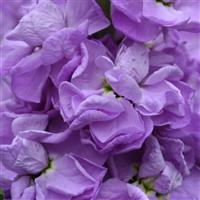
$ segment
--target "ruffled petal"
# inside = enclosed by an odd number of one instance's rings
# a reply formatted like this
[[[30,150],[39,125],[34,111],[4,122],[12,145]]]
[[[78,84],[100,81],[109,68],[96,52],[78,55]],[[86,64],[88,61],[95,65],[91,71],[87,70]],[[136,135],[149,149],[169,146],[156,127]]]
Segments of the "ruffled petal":
[[[170,66],[165,66],[154,72],[149,76],[147,78],[144,83],[144,85],[153,85],[158,83],[164,80],[175,81],[180,80],[183,76],[184,75],[180,68],[176,66],[172,66],[168,65]]]
[[[194,199],[198,199],[200,195],[200,191],[198,189],[200,186],[199,178],[200,176],[200,169],[198,167],[194,167],[191,171],[191,174],[187,177],[184,180],[181,186],[179,187],[174,191],[170,194],[170,200],[174,200],[181,199],[185,200],[193,198]]]
[[[14,135],[18,135],[21,132],[28,130],[44,130],[46,128],[48,121],[48,115],[42,114],[23,114],[25,115],[20,115],[13,120],[12,125],[12,133],[13,131]]]
[[[38,173],[47,166],[47,154],[42,145],[36,142],[30,140],[22,139],[16,136],[11,145],[1,145],[0,147],[0,151],[1,159],[3,163],[7,168],[12,170],[20,174],[29,174],[27,173],[36,174]]]
[[[106,18],[101,10],[101,9],[95,1],[87,0],[81,1],[83,0],[78,0],[74,1],[72,0],[68,0],[66,4],[66,11],[65,9],[67,21],[67,25],[71,27],[75,27],[77,26],[86,20],[88,20],[89,28],[88,33],[91,34],[92,34],[101,30],[105,28],[110,24],[107,18]]]
[[[46,81],[48,77],[50,70],[51,69],[47,66],[42,66],[42,62],[40,57],[40,53],[42,52],[38,51],[24,58],[13,68],[12,73],[12,88],[15,95],[19,98],[23,100],[32,102],[39,103],[41,98],[43,88]]]
[[[26,41],[25,42],[33,46],[41,46],[44,40],[53,33],[61,29],[65,26],[65,21],[63,13],[61,11],[58,6],[51,1],[40,1],[35,8],[21,19],[19,23],[15,28],[15,29],[10,32],[7,37],[9,39]]]
[[[136,81],[129,76],[130,75],[125,74],[122,70],[118,69],[113,69],[111,70],[110,70],[105,73],[106,79],[109,84],[112,88],[117,94],[126,98],[127,99],[132,101],[133,102],[138,102],[141,97],[141,90],[139,86]]]
[[[75,53],[76,50],[79,46],[82,41],[86,38],[87,34],[87,30],[88,26],[87,22],[85,22],[78,27],[76,28],[64,28],[57,32],[53,34],[44,41],[41,52],[42,61],[44,65],[54,64],[55,63],[64,57],[68,59],[72,58]]]
[[[128,1],[131,3],[124,3],[124,1],[114,1],[114,3],[112,3],[112,21],[115,28],[123,33],[130,38],[139,41],[143,42],[155,39],[159,32],[159,27],[155,24],[149,21],[148,19],[142,18],[138,19],[141,21],[132,20],[135,18],[137,19],[138,17],[137,15],[142,15],[139,13],[143,11],[139,11],[135,17],[134,13],[135,12],[130,12],[130,8],[135,10],[135,3],[136,5],[138,4],[133,1]],[[121,8],[123,5],[123,11]]]
[[[182,184],[182,179],[183,179],[181,175],[178,171],[174,166],[174,165],[169,162],[166,162],[166,165],[160,176],[155,180],[154,185],[154,189],[158,192],[162,194],[167,194],[167,193],[172,191],[176,188]]]
[[[129,40],[125,40],[118,52],[115,62],[117,67],[118,67],[128,75],[134,79],[139,83],[143,80],[148,73],[149,69],[149,64],[148,51],[146,47],[142,44],[135,42],[134,43]]]
[[[183,12],[177,9],[173,8],[173,6],[165,6],[161,3],[154,0],[143,1],[143,16],[147,18],[155,23],[159,24],[163,26],[174,26],[182,24],[188,20],[189,20],[189,16]]]
[[[142,159],[142,163],[139,169],[139,177],[142,178],[155,176],[159,174],[164,168],[165,167],[165,163],[161,150],[162,146],[161,148],[160,146],[157,139],[153,136],[150,136],[145,142],[145,151]]]

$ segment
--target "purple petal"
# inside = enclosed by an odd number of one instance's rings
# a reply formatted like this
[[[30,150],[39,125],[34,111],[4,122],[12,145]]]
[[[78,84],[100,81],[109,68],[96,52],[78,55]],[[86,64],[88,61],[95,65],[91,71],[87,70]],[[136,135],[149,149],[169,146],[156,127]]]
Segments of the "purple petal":
[[[14,137],[14,135],[13,135],[11,127],[13,119],[16,117],[14,114],[3,112],[1,112],[0,115],[0,144],[10,144],[12,141]]]
[[[125,40],[120,49],[118,52],[117,57],[115,62],[117,66],[118,67],[128,75],[134,79],[139,83],[140,82],[144,79],[148,72],[149,68],[149,63],[148,52],[144,45],[143,45],[139,43],[134,43],[129,40]]]
[[[53,33],[61,29],[65,26],[65,21],[63,13],[61,11],[58,6],[51,1],[40,1],[38,5],[30,12],[21,19],[19,23],[15,28],[15,29],[10,32],[8,36],[9,39],[18,40],[22,40],[33,46],[41,46],[41,45],[45,39]]]
[[[198,167],[194,167],[189,176],[184,179],[182,185],[179,187],[174,191],[170,194],[170,200],[175,200],[182,199],[187,200],[192,198],[194,199],[198,199],[200,196],[200,190],[199,192],[200,184],[199,178],[200,176],[200,169]]]
[[[130,38],[141,42],[148,41],[153,39],[158,35],[159,31],[159,27],[147,19],[143,18],[140,19],[140,22],[133,20],[136,16],[134,16],[134,12],[130,12],[130,8],[133,9],[135,8],[135,5],[133,4],[137,4],[133,1],[131,1],[131,5],[127,4],[124,4],[124,1],[114,1],[114,5],[112,2],[112,21],[115,28],[123,33]],[[121,2],[123,2],[123,12],[121,9]]]
[[[90,126],[91,130],[91,133],[95,142],[99,145],[100,149],[105,152],[113,150],[113,152],[121,152],[130,151],[131,149],[135,149],[140,148],[141,145],[146,137],[151,133],[152,129],[152,124],[149,120],[145,119],[144,122],[142,117],[137,113],[129,102],[125,100],[124,101],[122,100],[121,102],[124,107],[125,111],[123,112],[117,117],[113,119],[106,121],[93,122]],[[132,123],[133,118],[135,123]]]
[[[66,82],[64,82],[60,85],[59,89],[59,93],[60,103],[61,113],[64,119],[65,120],[67,121],[72,119],[74,117],[77,106],[83,101],[84,97],[84,96],[79,89],[74,86],[70,83]]]
[[[147,196],[137,187],[133,185],[129,184],[127,184],[117,179],[110,179],[103,183],[103,184],[98,195],[97,200],[120,200],[148,200]]]
[[[4,173],[0,173],[0,188],[1,188],[6,191],[7,190],[9,190],[13,181],[17,178],[17,173],[15,173],[15,172],[8,169],[3,164],[1,160],[0,163],[0,171]]]
[[[166,6],[162,5],[162,3],[154,1],[155,0],[147,0],[149,1],[144,1],[143,6],[143,12],[144,16],[155,23],[165,26],[173,26],[177,25],[182,24],[188,20],[189,18],[189,16],[185,14],[185,13],[178,10],[177,10],[171,6]]]
[[[118,116],[124,111],[124,109],[120,102],[117,101],[112,95],[110,96],[91,95],[82,102],[80,103],[79,107],[77,107],[75,119],[73,121],[70,126],[70,129],[75,130],[79,129],[93,122],[100,121],[106,121],[112,119],[113,119]]]
[[[126,0],[128,1],[120,0],[112,0],[112,4],[118,8],[118,10],[124,13],[131,19],[135,21],[141,22],[140,21],[142,16],[143,2],[140,0],[136,1]],[[130,8],[132,9],[127,9]]]
[[[50,70],[48,66],[41,66],[42,62],[40,58],[40,54],[41,52],[40,51],[32,54],[24,58],[13,68],[12,75],[12,85],[13,91],[17,97],[26,101],[30,101],[32,102],[39,103],[44,85],[48,77],[49,71]]]
[[[101,10],[101,9],[95,1],[87,0],[81,1],[83,0],[78,0],[74,1],[72,0],[68,0],[66,4],[66,11],[67,21],[67,25],[71,27],[75,27],[87,20],[88,20],[89,28],[88,32],[90,33],[88,34],[92,34],[101,30],[109,26],[109,22],[106,18]]]
[[[64,57],[68,59],[72,57],[73,54],[74,56],[75,51],[79,46],[82,41],[86,38],[87,34],[87,27],[88,27],[87,23],[85,23],[76,28],[64,28],[51,35],[48,39],[44,41],[42,49],[42,53],[41,55],[43,59],[43,61],[42,59],[44,65],[54,64],[55,63]]]
[[[57,85],[58,85],[62,82],[64,81],[68,81],[70,80],[73,73],[75,69],[76,69],[80,62],[80,56],[76,55],[69,61],[69,62],[62,67],[58,74],[57,79],[57,83],[58,81]]]
[[[107,96],[93,95],[92,95],[85,99],[85,101],[81,102],[77,110],[76,115],[78,115],[83,112],[89,110],[95,110],[107,113],[107,114],[109,113],[110,115],[117,116],[124,111],[124,107],[122,106],[120,102],[118,102],[115,98]]]
[[[65,155],[65,156],[54,161],[53,165],[53,169],[47,172],[44,176],[46,176],[47,180],[46,185],[47,189],[52,191],[55,193],[63,195],[69,198],[70,197],[75,197],[81,195],[83,195],[82,196],[84,200],[84,193],[87,193],[87,191],[90,191],[91,198],[97,188],[96,188],[95,184],[99,184],[105,173],[105,169],[99,166],[89,162],[87,160],[74,157],[73,156]]]
[[[134,200],[138,200],[136,199],[141,200],[149,200],[145,193],[138,187],[130,184],[127,184],[128,192],[131,198],[131,200],[133,199]]]
[[[163,171],[159,177],[155,180],[154,185],[154,189],[158,192],[162,194],[165,194],[173,190],[182,184],[182,177],[180,173],[178,171],[174,166],[174,165],[169,162],[167,162],[165,167]]]
[[[12,183],[11,188],[11,193],[12,199],[21,199],[21,197],[23,194],[24,190],[28,187],[29,187],[30,183],[30,177],[28,176],[23,176],[21,177]]]
[[[179,26],[178,28],[181,30],[194,32],[198,33],[200,30],[200,21],[199,23],[200,14],[199,10],[200,8],[199,1],[197,0],[194,0],[190,1],[179,1],[176,3],[176,7],[182,12],[186,15],[189,16],[189,20],[184,24]]]
[[[154,136],[152,136],[148,138],[145,143],[145,151],[142,159],[142,163],[139,170],[139,177],[141,178],[155,176],[159,174],[164,168],[165,166],[165,162],[161,151],[160,146],[157,140]]]
[[[27,173],[36,174],[46,167],[47,163],[47,156],[46,152],[43,147],[43,146],[36,142],[34,142],[30,140],[22,139],[18,137],[16,137],[11,145],[1,145],[0,148],[1,159],[2,159],[4,165],[10,169],[18,173],[22,174]]]
[[[36,188],[36,200],[46,200],[47,198],[50,199],[68,200],[71,200],[71,197],[69,196],[63,195],[59,193],[57,193],[48,189],[47,189],[46,185],[47,183],[47,179],[45,175],[39,177],[35,180]]]
[[[162,109],[171,104],[173,105],[175,104],[184,102],[183,96],[181,94],[179,89],[175,87],[170,83],[166,81],[163,81],[155,85],[151,85],[145,86],[142,88],[142,97],[138,103],[137,104],[137,108],[142,114],[147,115],[158,115],[162,110]]]
[[[131,136],[136,139],[140,137],[140,132],[144,132],[144,128],[141,120],[139,115],[138,114],[132,107],[130,103],[126,101],[121,101],[125,111],[121,113],[118,117],[113,119],[113,120],[104,122],[100,122],[92,123],[91,126],[92,133],[99,141],[103,143],[110,140],[119,135],[124,134],[127,132],[134,134]],[[133,118],[135,123],[133,124],[132,122]]]
[[[3,50],[2,53],[3,58],[1,67],[2,67],[0,74],[1,73],[5,74],[9,73],[13,66],[14,66],[24,57],[31,53],[32,49],[33,48],[29,46],[22,42],[14,43],[14,44],[12,43],[4,44],[3,48],[11,48],[10,46],[12,46],[12,49],[8,52],[5,52],[5,54]]]
[[[170,66],[165,66],[154,72],[149,76],[147,78],[144,83],[146,85],[153,85],[160,82],[164,80],[168,80],[173,81],[179,80],[183,77],[183,73],[180,68],[179,68],[176,66],[172,66],[168,65]]]
[[[32,130],[44,130],[46,128],[48,121],[48,115],[42,114],[24,114],[26,115],[22,115],[13,120],[12,125],[12,133],[13,131],[14,135],[18,135],[21,131]]]
[[[46,131],[38,130],[28,130],[26,131],[21,131],[19,134],[20,137],[35,141],[42,143],[50,143],[57,144],[63,141],[69,136],[70,132],[71,131],[67,131],[67,130],[63,132],[55,133],[50,132]]]
[[[109,180],[102,184],[99,194],[97,198],[97,200],[128,200],[130,199],[128,193],[126,184],[116,179],[109,179]]]
[[[165,159],[173,163],[173,164],[183,175],[187,175],[189,174],[189,170],[186,162],[184,156],[184,144],[181,140],[177,139],[175,139],[164,137],[159,137],[159,141],[162,147],[162,151]],[[170,146],[171,146],[171,148],[167,148]]]
[[[139,86],[136,81],[129,76],[125,74],[122,70],[118,69],[114,69],[110,70],[105,73],[106,79],[115,92],[121,96],[125,97],[125,98],[134,102],[137,102],[141,97],[141,90]]]
[[[27,199],[31,200],[35,200],[35,186],[29,186],[31,187],[27,187],[24,191],[23,194],[20,199],[23,200],[27,200]]]
[[[87,40],[81,46],[81,51],[82,55],[81,64],[77,67],[72,76],[72,80],[71,81],[74,85],[83,90],[91,90],[100,89],[102,85],[104,74],[104,72],[108,69],[105,69],[105,66],[97,65],[98,63],[96,65],[96,59],[98,59],[100,55],[101,56],[106,56],[107,54],[107,50],[102,44],[102,43],[89,40]]]
[[[175,94],[173,98],[173,93],[172,91],[166,95],[168,104],[166,107],[164,112],[157,116],[152,116],[152,120],[153,120],[155,125],[158,126],[162,126],[168,124],[169,124],[171,128],[175,129],[184,127],[188,125],[191,121],[191,111],[189,105],[189,101],[190,103],[193,94],[193,90],[185,83],[184,83],[180,81],[176,82],[173,82],[173,85],[169,84],[169,85],[173,90],[178,92],[176,96]]]

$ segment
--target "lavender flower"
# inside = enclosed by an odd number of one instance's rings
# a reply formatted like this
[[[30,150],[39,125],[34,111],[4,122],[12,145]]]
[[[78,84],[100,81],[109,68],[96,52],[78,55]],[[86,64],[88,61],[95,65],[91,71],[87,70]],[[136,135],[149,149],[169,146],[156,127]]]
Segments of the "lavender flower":
[[[85,200],[200,200],[200,174],[200,102],[200,70],[199,33],[200,29],[199,0],[184,1],[178,0],[60,0],[27,0],[9,1],[1,0],[0,5],[2,12],[0,18],[0,22],[2,29],[0,36],[0,147],[0,199],[42,200],[50,199]]]

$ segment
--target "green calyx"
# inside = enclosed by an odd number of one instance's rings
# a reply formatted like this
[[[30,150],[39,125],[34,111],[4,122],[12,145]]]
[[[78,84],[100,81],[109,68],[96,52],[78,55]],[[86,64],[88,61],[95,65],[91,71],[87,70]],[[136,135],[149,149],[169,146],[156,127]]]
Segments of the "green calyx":
[[[110,92],[114,92],[112,93],[114,94],[116,98],[124,98],[124,97],[119,95],[114,91],[113,90],[111,86],[110,86],[106,80],[105,78],[103,81],[103,90],[104,94],[106,94]]]
[[[48,163],[46,167],[46,168],[43,169],[41,173],[45,173],[49,170],[53,168],[52,162],[53,160],[52,159],[48,159]]]
[[[156,193],[156,196],[158,200],[163,200],[164,196],[162,194],[158,193]]]
[[[158,3],[164,4],[163,5],[168,7],[172,6],[172,3],[170,2],[166,2],[162,0],[156,0],[157,4]]]
[[[145,193],[148,193],[153,191],[153,180],[150,178],[142,180],[141,181],[142,188],[143,188]]]
[[[164,195],[155,191],[153,187],[154,179],[155,178],[151,178],[139,179],[137,174],[131,178],[128,182],[129,184],[133,184],[137,186],[142,189],[143,192],[144,190],[144,193],[151,196],[151,195],[153,192],[157,199],[158,200],[164,200],[166,196],[167,195]],[[134,172],[138,172],[139,170],[139,166],[135,165],[133,167]]]
[[[112,88],[104,78],[103,83],[103,89],[105,93],[108,93],[112,91]]]

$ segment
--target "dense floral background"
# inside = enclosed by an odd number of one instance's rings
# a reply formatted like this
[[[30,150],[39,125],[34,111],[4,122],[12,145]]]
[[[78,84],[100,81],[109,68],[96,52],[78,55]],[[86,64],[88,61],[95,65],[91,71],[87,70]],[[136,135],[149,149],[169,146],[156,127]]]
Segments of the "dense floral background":
[[[200,200],[200,0],[60,0],[0,0],[0,29],[1,53],[0,62],[0,198],[16,200]]]

